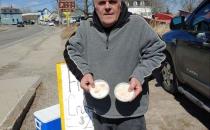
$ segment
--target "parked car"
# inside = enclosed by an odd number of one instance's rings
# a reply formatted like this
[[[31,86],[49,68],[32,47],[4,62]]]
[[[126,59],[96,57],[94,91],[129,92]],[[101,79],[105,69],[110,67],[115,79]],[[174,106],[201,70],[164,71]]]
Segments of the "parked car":
[[[164,89],[171,93],[179,92],[183,94],[193,102],[207,111],[210,112],[210,0],[204,0],[192,13],[189,17],[186,18],[182,16],[174,17],[170,23],[170,27],[171,31],[168,32],[163,35],[162,39],[166,42],[167,46],[165,52],[166,56],[166,60],[163,64],[163,67],[161,71],[162,79],[162,85]]]
[[[55,23],[51,21],[51,22],[48,23],[49,26],[55,26]]]
[[[70,24],[76,23],[77,21],[78,20],[74,17],[71,17],[70,20]]]
[[[24,27],[24,23],[22,22],[18,22],[17,25],[17,27]]]

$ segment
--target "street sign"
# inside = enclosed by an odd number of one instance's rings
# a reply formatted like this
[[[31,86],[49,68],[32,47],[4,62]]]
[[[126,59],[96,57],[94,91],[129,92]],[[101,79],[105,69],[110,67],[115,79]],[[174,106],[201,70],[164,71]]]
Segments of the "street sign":
[[[73,12],[75,8],[75,1],[73,0],[59,0],[59,8],[61,11],[62,12]]]

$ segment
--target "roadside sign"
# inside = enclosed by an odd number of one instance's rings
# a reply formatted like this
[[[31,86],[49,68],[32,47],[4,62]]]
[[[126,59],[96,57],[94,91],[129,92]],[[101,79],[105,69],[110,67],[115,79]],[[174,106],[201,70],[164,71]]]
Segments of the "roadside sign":
[[[59,9],[63,12],[73,12],[75,8],[75,1],[73,0],[59,0]]]
[[[80,84],[78,80],[75,77],[68,69],[67,65],[64,63],[60,63],[56,64],[57,75],[58,89],[59,100],[60,108],[61,122],[62,130],[94,130],[94,128],[92,122],[92,111],[86,106],[85,105],[83,101],[84,101],[83,89],[80,88]]]

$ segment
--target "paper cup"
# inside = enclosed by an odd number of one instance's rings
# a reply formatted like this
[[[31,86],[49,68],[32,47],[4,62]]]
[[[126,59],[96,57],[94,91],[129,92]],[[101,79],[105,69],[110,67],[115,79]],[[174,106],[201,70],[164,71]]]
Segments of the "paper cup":
[[[94,83],[95,83],[95,87],[94,88],[92,87],[90,88],[90,92],[91,96],[97,99],[102,99],[106,97],[109,93],[110,89],[109,90],[109,86],[107,82],[103,80],[95,80]]]
[[[135,94],[134,90],[130,92],[128,91],[130,84],[126,83],[120,83],[116,85],[114,92],[115,96],[119,101],[124,102],[129,102],[133,100],[135,96]]]

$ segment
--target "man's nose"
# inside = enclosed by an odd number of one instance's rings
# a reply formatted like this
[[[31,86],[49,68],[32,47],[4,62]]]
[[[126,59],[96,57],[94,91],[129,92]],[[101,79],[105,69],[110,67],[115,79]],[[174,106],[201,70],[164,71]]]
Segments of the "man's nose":
[[[105,8],[108,9],[112,8],[111,7],[110,3],[108,2],[106,2]]]

